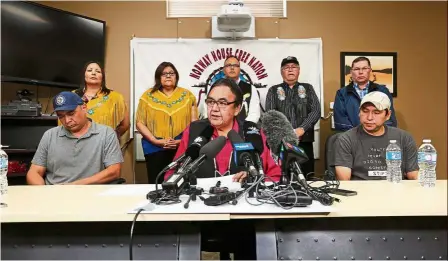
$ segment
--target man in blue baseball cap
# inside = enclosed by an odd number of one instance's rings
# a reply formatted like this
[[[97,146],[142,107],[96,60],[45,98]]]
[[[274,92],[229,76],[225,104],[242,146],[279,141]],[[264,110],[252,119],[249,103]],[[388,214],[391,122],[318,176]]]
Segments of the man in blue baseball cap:
[[[53,100],[53,105],[54,111],[57,115],[60,121],[65,128],[69,130],[76,135],[83,128],[85,129],[89,127],[89,121],[85,113],[86,107],[81,97],[74,93],[65,91],[57,95]]]
[[[57,115],[62,125],[48,130],[44,133],[37,150],[33,158],[30,169],[27,174],[27,182],[32,185],[71,184],[77,185],[92,184],[101,184],[108,183],[116,179],[120,176],[121,166],[123,162],[123,158],[116,133],[113,129],[105,125],[97,124],[87,117],[86,106],[81,98],[76,94],[72,92],[64,91],[55,96],[53,100],[54,111]]]

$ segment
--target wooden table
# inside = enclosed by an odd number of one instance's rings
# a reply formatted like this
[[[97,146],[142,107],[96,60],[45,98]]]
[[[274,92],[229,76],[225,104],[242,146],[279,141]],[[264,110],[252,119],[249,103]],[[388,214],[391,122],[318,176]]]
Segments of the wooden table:
[[[422,188],[414,181],[404,181],[400,184],[392,184],[385,181],[359,181],[341,182],[340,188],[358,191],[358,196],[348,197],[336,196],[343,201],[334,204],[336,211],[329,214],[310,215],[284,214],[278,215],[268,214],[150,214],[140,215],[135,229],[134,252],[135,259],[200,259],[200,223],[208,221],[220,222],[245,219],[250,219],[256,228],[257,252],[257,259],[332,259],[336,258],[341,259],[379,259],[404,259],[404,255],[410,259],[420,258],[446,259],[447,213],[447,180],[438,180],[435,188]],[[126,214],[129,208],[144,200],[144,196],[138,195],[108,197],[99,195],[114,186],[133,186],[137,188],[142,185],[94,185],[92,186],[12,186],[4,200],[9,206],[1,209],[2,235],[2,259],[128,259],[129,231],[134,215]]]

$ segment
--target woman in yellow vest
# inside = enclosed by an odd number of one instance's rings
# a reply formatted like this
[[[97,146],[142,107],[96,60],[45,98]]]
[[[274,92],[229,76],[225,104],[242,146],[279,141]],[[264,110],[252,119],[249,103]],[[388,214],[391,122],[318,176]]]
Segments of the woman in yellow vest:
[[[122,95],[116,91],[111,90],[106,87],[106,76],[104,70],[98,62],[88,62],[84,68],[84,81],[80,88],[74,91],[76,93],[83,99],[87,106],[87,116],[97,123],[109,126],[115,130],[119,138],[130,128],[130,119],[127,106]]]
[[[191,122],[197,120],[197,109],[196,98],[189,90],[177,86],[179,79],[179,73],[172,63],[168,62],[162,62],[157,68],[155,72],[155,85],[144,93],[140,98],[136,114],[136,126],[142,137],[142,145],[147,167],[148,183],[155,184],[157,174],[173,160],[183,132]],[[163,181],[163,174],[157,182]]]

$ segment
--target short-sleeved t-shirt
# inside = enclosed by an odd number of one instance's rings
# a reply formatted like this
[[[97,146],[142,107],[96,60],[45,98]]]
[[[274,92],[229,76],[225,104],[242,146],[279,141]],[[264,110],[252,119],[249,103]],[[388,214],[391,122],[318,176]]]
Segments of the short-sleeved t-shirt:
[[[385,157],[386,149],[391,140],[396,140],[398,145],[402,151],[402,163],[401,167],[404,178],[406,173],[418,170],[417,155],[417,147],[413,138],[408,132],[394,127],[385,126],[385,133],[380,136],[373,136],[366,133],[362,126],[362,124],[340,135],[336,143],[335,156],[335,166],[341,166],[353,169],[352,170],[351,180],[378,180],[386,178],[387,167]]]
[[[33,158],[32,163],[46,168],[46,173],[44,179],[46,184],[54,184],[67,183],[89,177],[101,171],[111,165],[124,162],[116,132],[110,127],[92,122],[88,132],[79,138],[75,137],[62,126],[55,127],[45,132],[41,140],[37,150]]]

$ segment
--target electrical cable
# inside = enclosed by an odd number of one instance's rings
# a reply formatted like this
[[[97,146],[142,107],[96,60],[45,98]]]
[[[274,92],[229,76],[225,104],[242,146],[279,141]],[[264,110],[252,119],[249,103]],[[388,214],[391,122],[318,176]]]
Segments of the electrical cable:
[[[161,204],[163,201],[166,205],[174,203],[178,203],[181,201],[176,197],[171,195],[167,195],[164,191],[158,189],[159,181],[160,176],[167,171],[167,170],[171,167],[167,166],[159,172],[156,177],[155,184],[155,191],[149,193],[155,193],[155,194],[151,199],[151,196],[147,198],[151,201],[151,202],[157,204]],[[175,202],[170,202],[170,201],[174,201]]]
[[[160,171],[156,177],[155,186],[155,190],[149,193],[147,197],[152,203],[159,205],[168,205],[180,203],[182,202],[179,198],[179,196],[167,194],[166,192],[161,189],[160,191],[158,188],[159,182],[158,182],[161,175],[167,171],[170,167],[168,166],[161,171]],[[151,194],[156,194],[154,195],[149,195]]]
[[[307,194],[315,200],[319,202],[323,205],[328,206],[333,205],[334,201],[339,202],[341,201],[339,199],[331,196],[329,194],[330,189],[338,188],[340,183],[340,182],[333,177],[332,172],[327,170],[324,175],[329,177],[329,179],[325,179],[313,178],[310,182],[299,180],[300,183],[305,190]],[[316,181],[324,182],[324,185],[318,186],[311,186],[311,184],[318,182]],[[309,173],[305,176],[307,176],[315,173]]]
[[[284,209],[290,209],[299,205],[300,207],[299,196],[308,196],[326,206],[332,205],[334,201],[340,202],[340,200],[329,195],[330,190],[333,189],[338,188],[340,183],[330,171],[326,171],[324,178],[313,178],[308,182],[300,182],[298,183],[294,182],[287,185],[280,185],[272,180],[269,176],[261,176],[240,196],[245,195],[245,199],[248,204],[256,206],[264,204],[274,204]],[[246,192],[254,186],[256,190],[255,202],[251,201]],[[290,197],[294,198],[294,201],[288,202],[279,202],[279,198],[284,198],[286,197]],[[272,186],[267,187],[264,183],[268,179],[273,182]],[[317,186],[318,182],[323,183],[323,185]],[[308,173],[306,177],[315,173]],[[263,187],[259,187],[261,183]]]
[[[138,216],[144,209],[142,208],[140,208],[135,215],[131,226],[130,233],[129,251],[129,256],[130,260],[133,260],[133,233],[135,224]]]
[[[259,203],[250,202],[247,193],[245,199],[247,203],[254,206],[258,206],[266,203],[270,204],[274,204],[284,209],[290,209],[296,206],[298,202],[298,194],[304,194],[304,193],[295,189],[290,185],[283,187],[273,181],[271,177],[267,176],[260,176],[258,180],[250,187],[243,193],[245,193],[254,186],[256,186],[256,192],[255,200]],[[295,199],[293,203],[283,203],[278,201],[277,198],[287,196],[292,194]],[[260,189],[259,185],[267,179],[271,180],[274,184],[272,189],[263,184],[264,189]],[[287,191],[290,190],[290,192]]]

